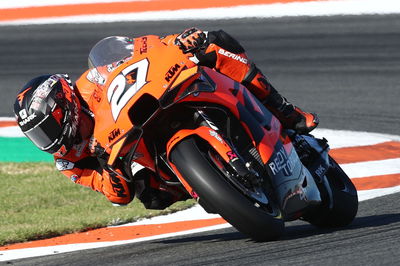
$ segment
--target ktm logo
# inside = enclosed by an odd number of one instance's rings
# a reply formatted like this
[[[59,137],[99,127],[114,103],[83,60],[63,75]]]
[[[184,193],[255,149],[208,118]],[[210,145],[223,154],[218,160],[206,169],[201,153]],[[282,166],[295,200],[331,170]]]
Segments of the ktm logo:
[[[170,81],[174,76],[180,68],[181,66],[179,64],[175,64],[175,65],[171,67],[165,75],[165,79],[167,82],[171,82]]]
[[[118,193],[117,194],[117,197],[121,197],[122,198],[127,197],[127,195],[123,185],[121,182],[121,180],[114,174],[116,173],[110,173],[110,182],[113,188],[114,192]]]
[[[120,129],[118,128],[119,129],[115,129],[111,132],[110,133],[108,137],[108,141],[110,142],[114,140],[114,139],[120,135]]]

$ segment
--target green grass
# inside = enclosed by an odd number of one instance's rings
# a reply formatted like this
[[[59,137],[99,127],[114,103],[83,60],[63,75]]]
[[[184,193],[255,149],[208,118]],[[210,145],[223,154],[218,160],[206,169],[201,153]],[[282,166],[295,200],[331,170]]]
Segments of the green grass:
[[[46,238],[74,232],[134,221],[143,218],[170,213],[193,205],[195,201],[191,200],[176,203],[166,210],[160,211],[146,210],[140,202],[135,200],[126,207],[115,207],[101,194],[92,190],[73,183],[57,171],[52,163],[6,163],[0,162],[0,185],[1,189],[0,200],[0,245]]]

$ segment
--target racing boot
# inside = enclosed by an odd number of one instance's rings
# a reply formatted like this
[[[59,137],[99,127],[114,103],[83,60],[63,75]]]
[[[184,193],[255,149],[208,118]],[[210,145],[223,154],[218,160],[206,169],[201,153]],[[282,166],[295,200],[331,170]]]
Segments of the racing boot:
[[[134,179],[135,193],[138,199],[142,202],[146,209],[162,210],[168,207],[174,203],[178,201],[184,201],[190,198],[190,196],[184,189],[180,189],[180,187],[169,186],[164,184],[157,178],[155,173],[150,170],[143,168],[134,175]]]
[[[309,113],[304,111],[290,103],[275,90],[272,90],[267,98],[263,102],[264,106],[266,106],[280,121],[285,128],[294,130],[300,134],[306,134],[310,132],[319,125],[319,121],[318,116],[314,113]]]
[[[294,130],[300,134],[306,134],[310,132],[319,125],[319,120],[317,114],[305,112],[298,107],[295,106],[289,102],[277,92],[275,88],[271,85],[263,74],[253,64],[242,82],[258,99],[260,99],[264,106],[272,112],[280,121],[285,128]]]

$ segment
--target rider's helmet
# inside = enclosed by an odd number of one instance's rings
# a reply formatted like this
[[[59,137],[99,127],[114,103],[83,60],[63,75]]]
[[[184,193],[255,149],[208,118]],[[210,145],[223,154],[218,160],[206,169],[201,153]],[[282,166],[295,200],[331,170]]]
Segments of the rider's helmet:
[[[14,111],[18,124],[22,131],[37,147],[46,152],[60,156],[64,156],[70,149],[74,143],[77,137],[79,116],[81,107],[80,102],[76,94],[68,75],[60,74],[46,75],[37,77],[28,82],[22,89],[17,96],[14,106]]]

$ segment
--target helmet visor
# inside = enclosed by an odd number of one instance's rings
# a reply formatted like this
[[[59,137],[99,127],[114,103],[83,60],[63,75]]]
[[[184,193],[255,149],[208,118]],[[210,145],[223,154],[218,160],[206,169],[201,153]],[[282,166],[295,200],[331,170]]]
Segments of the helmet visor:
[[[63,129],[58,123],[52,116],[48,116],[30,130],[24,132],[25,135],[38,147],[42,150],[47,150],[57,143],[62,134]]]

